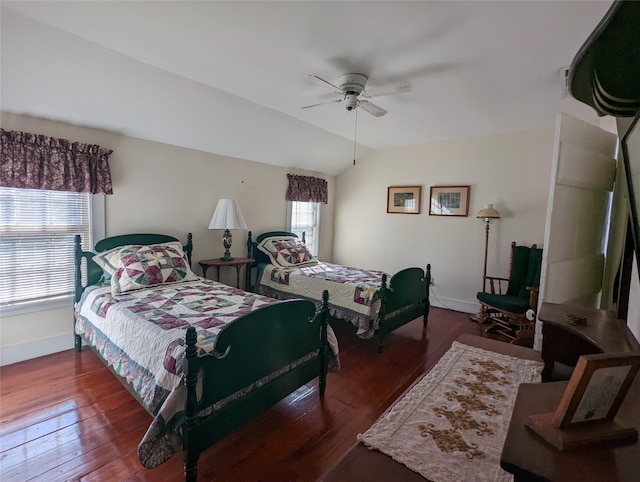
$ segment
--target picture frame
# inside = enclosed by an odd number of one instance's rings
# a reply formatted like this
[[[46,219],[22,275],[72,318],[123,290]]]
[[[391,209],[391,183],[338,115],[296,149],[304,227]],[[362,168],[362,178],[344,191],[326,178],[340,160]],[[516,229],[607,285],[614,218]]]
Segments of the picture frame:
[[[430,189],[429,215],[438,216],[459,216],[464,217],[468,216],[470,186],[432,186]]]
[[[608,423],[613,420],[629,389],[640,367],[640,352],[626,352],[624,353],[607,353],[581,356],[576,366],[552,420],[552,426],[558,429],[563,429]]]
[[[387,196],[387,213],[416,214],[420,214],[421,204],[421,186],[389,186]]]

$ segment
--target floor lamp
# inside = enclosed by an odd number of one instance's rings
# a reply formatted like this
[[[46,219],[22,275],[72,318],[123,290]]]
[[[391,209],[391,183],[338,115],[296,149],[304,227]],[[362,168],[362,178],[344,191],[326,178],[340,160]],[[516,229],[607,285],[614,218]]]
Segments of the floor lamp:
[[[499,212],[495,209],[493,204],[488,204],[478,212],[477,217],[479,219],[485,224],[485,248],[484,253],[483,276],[483,282],[482,291],[486,291],[487,254],[488,256],[488,244],[490,225],[493,221],[500,218]],[[485,316],[483,310],[471,317],[474,321],[483,322],[485,321]]]

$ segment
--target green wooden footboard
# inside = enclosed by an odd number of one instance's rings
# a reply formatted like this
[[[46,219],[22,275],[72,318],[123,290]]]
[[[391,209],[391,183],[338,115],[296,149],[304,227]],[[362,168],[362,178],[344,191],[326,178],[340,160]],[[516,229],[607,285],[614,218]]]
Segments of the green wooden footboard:
[[[384,337],[393,330],[421,316],[423,317],[423,327],[427,327],[430,306],[429,297],[429,291],[431,276],[431,265],[427,264],[425,272],[420,268],[412,267],[400,271],[392,277],[387,288],[385,276],[383,279],[380,292],[381,304],[379,312],[379,327],[377,331],[378,339],[378,351],[382,352],[384,344]]]
[[[324,396],[328,363],[327,327],[328,323],[328,294],[325,290],[323,294],[323,308],[316,314],[313,302],[301,300],[289,300],[263,307],[233,322],[222,330],[216,342],[216,351],[221,352],[220,357],[197,357],[195,351],[196,334],[194,328],[189,328],[187,333],[186,384],[188,391],[186,419],[183,434],[183,445],[187,480],[196,480],[196,465],[199,453],[241,425],[247,422],[298,388],[319,376],[319,395]],[[205,418],[196,417],[199,411],[223,399],[254,382],[279,371],[285,371],[281,375]],[[202,377],[203,387],[201,398],[197,399],[196,390],[198,375]],[[315,354],[294,367],[282,370],[311,353]]]

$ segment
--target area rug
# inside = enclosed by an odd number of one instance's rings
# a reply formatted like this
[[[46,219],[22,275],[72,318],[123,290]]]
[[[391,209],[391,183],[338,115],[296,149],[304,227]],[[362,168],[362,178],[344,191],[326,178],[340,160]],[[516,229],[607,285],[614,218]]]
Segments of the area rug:
[[[357,436],[368,448],[379,450],[431,481],[510,481],[514,478],[500,467],[499,462],[519,384],[540,382],[543,363],[516,358],[454,342],[451,348],[427,374],[381,418],[368,431]]]

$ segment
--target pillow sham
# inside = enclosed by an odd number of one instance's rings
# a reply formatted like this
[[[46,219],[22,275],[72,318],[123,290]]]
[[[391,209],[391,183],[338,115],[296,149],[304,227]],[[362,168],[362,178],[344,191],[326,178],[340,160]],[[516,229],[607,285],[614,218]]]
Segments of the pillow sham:
[[[263,240],[257,245],[258,249],[268,255],[273,264],[285,267],[296,266],[301,266],[317,264],[318,260],[313,256],[304,243],[301,242],[297,237],[291,236],[282,237],[281,235],[276,237],[268,237]]]
[[[186,256],[179,241],[152,245],[129,245],[120,247],[95,255],[92,259],[104,270],[105,278],[110,275],[111,291],[115,295],[158,285],[183,281],[191,281],[199,279],[191,270]]]

